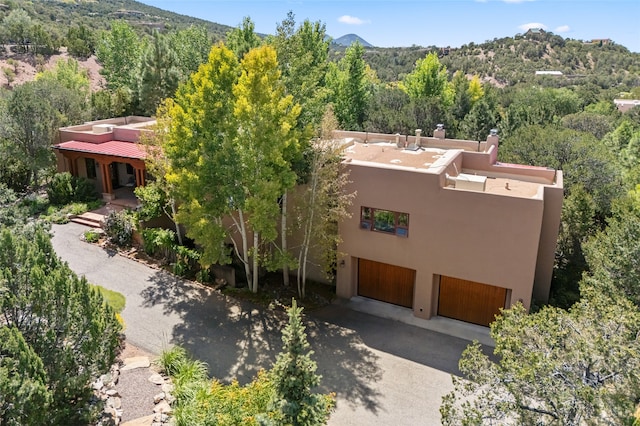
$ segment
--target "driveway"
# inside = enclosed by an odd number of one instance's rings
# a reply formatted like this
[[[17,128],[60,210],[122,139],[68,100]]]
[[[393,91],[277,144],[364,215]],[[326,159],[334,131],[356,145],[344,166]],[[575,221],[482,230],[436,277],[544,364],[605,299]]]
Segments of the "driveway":
[[[193,356],[206,362],[211,375],[225,381],[236,378],[242,383],[249,382],[260,368],[270,368],[282,346],[280,331],[286,323],[286,314],[232,299],[210,289],[185,281],[80,240],[87,227],[72,223],[53,226],[53,245],[57,253],[77,274],[86,276],[89,282],[120,292],[126,296],[126,307],[122,313],[129,342],[156,355],[170,345],[179,344],[186,348]],[[441,397],[452,389],[450,374],[458,374],[457,362],[469,341],[354,311],[339,303],[306,314],[307,331],[322,380],[321,390],[336,392],[338,405],[328,425],[440,425],[439,409]]]

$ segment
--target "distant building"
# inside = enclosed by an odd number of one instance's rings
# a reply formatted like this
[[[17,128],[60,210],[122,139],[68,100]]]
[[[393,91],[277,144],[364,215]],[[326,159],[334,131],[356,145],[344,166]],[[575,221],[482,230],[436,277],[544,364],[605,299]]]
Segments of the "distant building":
[[[627,99],[614,99],[614,103],[619,111],[623,113],[626,112],[635,107],[640,106],[640,100],[634,99],[635,100]]]
[[[536,76],[541,75],[548,75],[557,76],[561,76],[564,74],[560,71],[545,70],[541,71],[536,71],[535,74]]]
[[[608,45],[613,44],[613,41],[611,39],[607,38],[605,39],[592,39],[590,42],[590,44],[604,45]]]

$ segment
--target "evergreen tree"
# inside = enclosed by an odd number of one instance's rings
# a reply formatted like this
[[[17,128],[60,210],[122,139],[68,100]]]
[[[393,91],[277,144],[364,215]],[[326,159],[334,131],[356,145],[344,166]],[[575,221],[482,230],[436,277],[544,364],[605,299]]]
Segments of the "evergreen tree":
[[[283,350],[279,355],[271,372],[276,391],[275,407],[282,413],[282,424],[297,426],[312,426],[326,424],[334,404],[333,395],[314,394],[310,390],[319,385],[321,377],[316,374],[317,364],[310,358],[313,353],[308,342],[301,316],[302,308],[298,308],[295,299],[292,299],[292,306],[288,309],[289,323],[282,332]]]
[[[48,409],[51,402],[51,394],[47,388],[47,376],[41,359],[25,341],[17,328],[1,327],[0,332],[0,424],[15,426],[38,426],[46,423],[48,416]]]
[[[238,59],[241,60],[244,56],[247,53],[252,49],[258,47],[262,42],[259,36],[255,32],[255,25],[249,16],[246,16],[238,27],[231,30],[227,33],[226,39],[226,43],[229,49],[233,51]]]
[[[363,58],[364,50],[363,46],[356,42],[346,49],[345,55],[337,65],[330,63],[327,79],[328,85],[331,89],[336,114],[341,128],[348,130],[362,130],[371,94],[371,86],[367,78],[367,67]]]
[[[139,103],[142,113],[149,116],[155,115],[157,108],[163,100],[174,95],[180,80],[180,71],[177,64],[178,59],[175,53],[170,47],[167,38],[154,30],[152,42],[146,48],[143,54],[138,92],[139,98]]]
[[[41,230],[24,230],[18,233],[4,228],[0,233],[0,316],[5,327],[17,329],[31,349],[42,361],[46,375],[46,385],[51,395],[51,400],[44,424],[87,424],[92,414],[90,407],[92,392],[89,384],[93,378],[107,371],[114,360],[119,341],[120,326],[111,308],[107,306],[98,291],[90,287],[86,280],[77,277],[54,253],[48,234]],[[43,377],[35,363],[31,361],[23,374],[36,378]],[[44,397],[35,384],[34,395],[42,401]],[[33,358],[25,349],[20,351],[29,358]]]

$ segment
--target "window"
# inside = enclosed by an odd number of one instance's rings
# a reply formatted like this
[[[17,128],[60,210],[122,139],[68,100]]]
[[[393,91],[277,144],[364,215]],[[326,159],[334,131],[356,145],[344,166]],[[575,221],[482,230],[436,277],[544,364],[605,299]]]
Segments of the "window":
[[[85,162],[87,178],[90,179],[96,179],[97,175],[96,174],[96,164],[94,159],[90,158],[85,158]]]
[[[361,207],[361,220],[360,225],[361,229],[369,230],[391,234],[404,237],[408,237],[409,218],[409,214],[367,207]]]

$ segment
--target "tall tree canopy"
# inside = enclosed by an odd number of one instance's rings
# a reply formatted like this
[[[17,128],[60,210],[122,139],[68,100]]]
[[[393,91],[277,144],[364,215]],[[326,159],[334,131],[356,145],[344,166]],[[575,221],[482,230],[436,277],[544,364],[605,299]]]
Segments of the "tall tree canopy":
[[[178,219],[186,225],[189,234],[204,250],[201,260],[205,265],[229,261],[229,254],[224,246],[224,238],[231,237],[237,252],[244,264],[247,278],[253,291],[257,291],[257,267],[264,260],[263,245],[277,237],[276,224],[280,210],[278,199],[286,190],[295,184],[296,178],[284,153],[298,145],[297,118],[301,109],[290,96],[285,96],[274,48],[266,46],[250,50],[239,64],[232,51],[220,45],[212,49],[209,59],[189,81],[178,90],[175,102],[167,110],[171,123],[165,151],[171,165],[168,180],[176,189],[181,201]],[[225,217],[230,217],[233,223],[229,229],[222,223]],[[253,235],[253,241],[249,241],[249,230]]]
[[[139,37],[131,26],[126,21],[112,21],[110,30],[103,33],[97,44],[96,53],[97,58],[102,66],[101,72],[104,76],[107,82],[107,87],[112,90],[120,88],[127,88],[133,92],[136,86],[137,74],[144,46],[144,40]]]
[[[439,98],[443,105],[450,106],[452,103],[454,93],[450,84],[446,67],[440,63],[436,52],[428,54],[425,58],[416,61],[415,67],[413,71],[405,77],[401,86],[409,95],[413,99],[420,99]]]
[[[152,42],[145,47],[142,57],[138,90],[139,102],[142,113],[146,115],[155,115],[156,111],[162,100],[174,95],[180,81],[181,74],[178,64],[178,58],[175,52],[171,48],[166,36],[162,35],[158,31],[154,31]]]
[[[346,49],[345,55],[337,65],[333,63],[329,66],[328,77],[328,85],[332,91],[332,100],[334,104],[335,113],[341,128],[348,130],[362,130],[371,94],[372,87],[367,77],[367,67],[363,58],[364,52],[363,46],[356,42]]]

